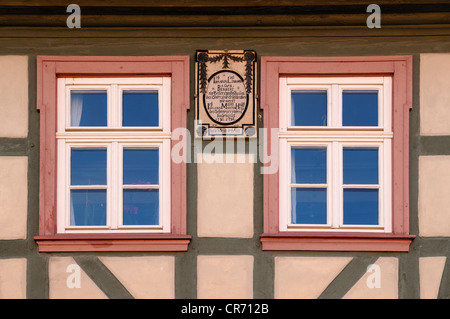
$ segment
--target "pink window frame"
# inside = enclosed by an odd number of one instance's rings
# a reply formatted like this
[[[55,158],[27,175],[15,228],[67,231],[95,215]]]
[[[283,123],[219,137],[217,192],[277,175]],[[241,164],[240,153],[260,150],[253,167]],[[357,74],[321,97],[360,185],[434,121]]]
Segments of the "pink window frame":
[[[392,152],[392,233],[322,232],[279,232],[279,173],[264,174],[264,232],[260,237],[263,250],[343,251],[409,251],[410,244],[415,236],[409,234],[409,112],[412,107],[412,56],[340,57],[263,57],[261,59],[261,108],[264,114],[264,126],[267,130],[267,135],[264,154],[272,154],[271,147],[271,130],[279,127],[279,77],[353,76],[392,76],[392,125],[393,131]]]
[[[105,77],[138,76],[142,77],[171,76],[171,128],[185,128],[187,113],[190,105],[189,86],[189,56],[111,57],[98,56],[92,57],[64,56],[37,56],[37,108],[40,112],[40,180],[39,203],[39,235],[35,237],[40,252],[97,251],[186,251],[191,238],[186,232],[186,163],[171,163],[171,233],[133,234],[58,234],[56,230],[57,221],[56,202],[57,178],[56,174],[57,156],[56,140],[57,96],[57,77]]]

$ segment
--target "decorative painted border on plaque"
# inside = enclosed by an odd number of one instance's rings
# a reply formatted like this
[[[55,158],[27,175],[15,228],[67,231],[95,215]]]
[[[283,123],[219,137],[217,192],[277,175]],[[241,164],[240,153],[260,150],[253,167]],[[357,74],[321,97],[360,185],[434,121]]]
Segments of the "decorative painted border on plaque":
[[[208,138],[215,136],[256,137],[256,52],[251,50],[229,50],[214,51],[198,50],[196,54],[196,122],[195,127],[196,137]]]

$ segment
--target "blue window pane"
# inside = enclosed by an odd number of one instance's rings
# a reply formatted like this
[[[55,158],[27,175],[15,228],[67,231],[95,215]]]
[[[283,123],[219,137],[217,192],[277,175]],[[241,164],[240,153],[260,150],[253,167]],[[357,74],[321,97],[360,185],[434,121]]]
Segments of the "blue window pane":
[[[158,126],[159,122],[158,91],[123,91],[123,116],[122,125],[125,126]]]
[[[345,225],[378,225],[379,198],[377,189],[344,189],[344,221],[343,219]]]
[[[159,191],[156,189],[125,189],[123,192],[123,225],[159,225]]]
[[[291,115],[292,119],[291,121],[293,126],[327,126],[327,91],[293,91],[291,95],[291,102],[292,108]]]
[[[291,218],[293,224],[327,224],[327,204],[326,200],[327,196],[327,191],[323,188],[295,188],[291,190]]]
[[[343,180],[344,184],[378,184],[378,148],[343,148]]]
[[[71,126],[107,126],[107,95],[106,91],[71,91],[71,115],[70,120]]]
[[[123,185],[149,184],[159,184],[159,149],[124,149],[123,154]]]
[[[73,148],[71,151],[71,185],[106,185],[107,181],[107,153],[106,149],[96,149],[88,148],[90,149]]]
[[[378,91],[343,91],[343,109],[342,120],[343,126],[378,126]]]
[[[106,190],[91,189],[89,190],[78,190],[70,190],[71,201],[70,204],[70,226],[99,226],[106,225]]]
[[[326,178],[327,174],[326,170],[327,164],[327,154],[326,148],[291,148],[291,179],[292,183],[303,184],[309,184],[326,183],[327,179]]]

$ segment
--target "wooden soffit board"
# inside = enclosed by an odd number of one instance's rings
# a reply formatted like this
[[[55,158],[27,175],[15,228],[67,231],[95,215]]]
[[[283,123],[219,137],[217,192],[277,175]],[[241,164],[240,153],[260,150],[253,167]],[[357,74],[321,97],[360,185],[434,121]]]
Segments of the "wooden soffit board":
[[[307,0],[296,1],[292,0],[267,1],[255,0],[241,1],[237,0],[217,1],[196,0],[190,1],[178,0],[168,1],[146,0],[111,0],[107,1],[95,0],[79,0],[75,3],[81,7],[82,23],[83,27],[233,27],[270,26],[365,26],[367,17],[371,14],[367,12],[368,3],[362,3],[356,0],[325,0],[321,1]],[[0,26],[24,26],[61,27],[66,25],[66,20],[69,14],[66,10],[69,2],[61,0],[3,0],[0,5]],[[425,25],[448,24],[450,20],[450,3],[446,0],[400,0],[394,1],[380,0],[375,3],[381,7],[382,21],[383,25]]]

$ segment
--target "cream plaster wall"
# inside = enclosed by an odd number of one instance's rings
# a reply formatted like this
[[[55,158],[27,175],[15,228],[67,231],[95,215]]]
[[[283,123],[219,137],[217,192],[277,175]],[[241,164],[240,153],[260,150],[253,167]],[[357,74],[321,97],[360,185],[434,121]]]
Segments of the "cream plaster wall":
[[[51,257],[49,261],[49,299],[107,299],[107,297],[80,267],[76,271],[78,265],[72,257]],[[79,287],[71,285],[77,282],[77,277],[79,277]]]
[[[420,299],[437,299],[446,260],[447,257],[439,256],[437,257],[421,257],[419,260],[420,287]]]
[[[27,230],[27,200],[28,189],[27,170],[28,158],[23,156],[1,156],[0,159],[0,240],[25,239]]]
[[[197,298],[202,299],[212,298],[213,299],[249,299],[253,298],[253,256],[241,255],[237,256],[225,255],[200,255],[197,260]]]
[[[14,258],[10,259],[0,259],[0,299],[26,299],[26,278],[27,260],[24,258]]]
[[[0,137],[21,138],[27,137],[28,129],[28,56],[14,56],[6,55],[0,57],[0,115]]]
[[[99,257],[100,261],[104,263],[129,291],[134,298],[139,299],[173,299],[175,295],[175,273],[174,256],[143,256],[141,257]]]
[[[366,273],[358,281],[346,294],[343,299],[398,299],[398,259],[394,257],[380,257],[374,264],[376,267],[369,266]]]
[[[450,54],[446,53],[435,53],[431,54],[420,54],[420,131],[421,135],[450,135],[450,123],[448,120],[450,116]]]
[[[345,257],[275,257],[275,272],[274,297],[280,299],[317,299],[324,290],[352,259]]]
[[[419,235],[426,237],[450,237],[450,156],[419,156],[419,190],[418,203]]]
[[[218,163],[212,162],[211,156],[205,155],[201,161],[197,164],[198,180],[198,195],[197,199],[198,215],[198,223],[197,228],[199,237],[210,237],[251,238],[253,235],[253,191],[254,187],[253,178],[253,157],[248,154],[242,157],[244,163],[237,162],[242,155],[237,155],[227,162],[226,156],[220,155],[222,163]]]

